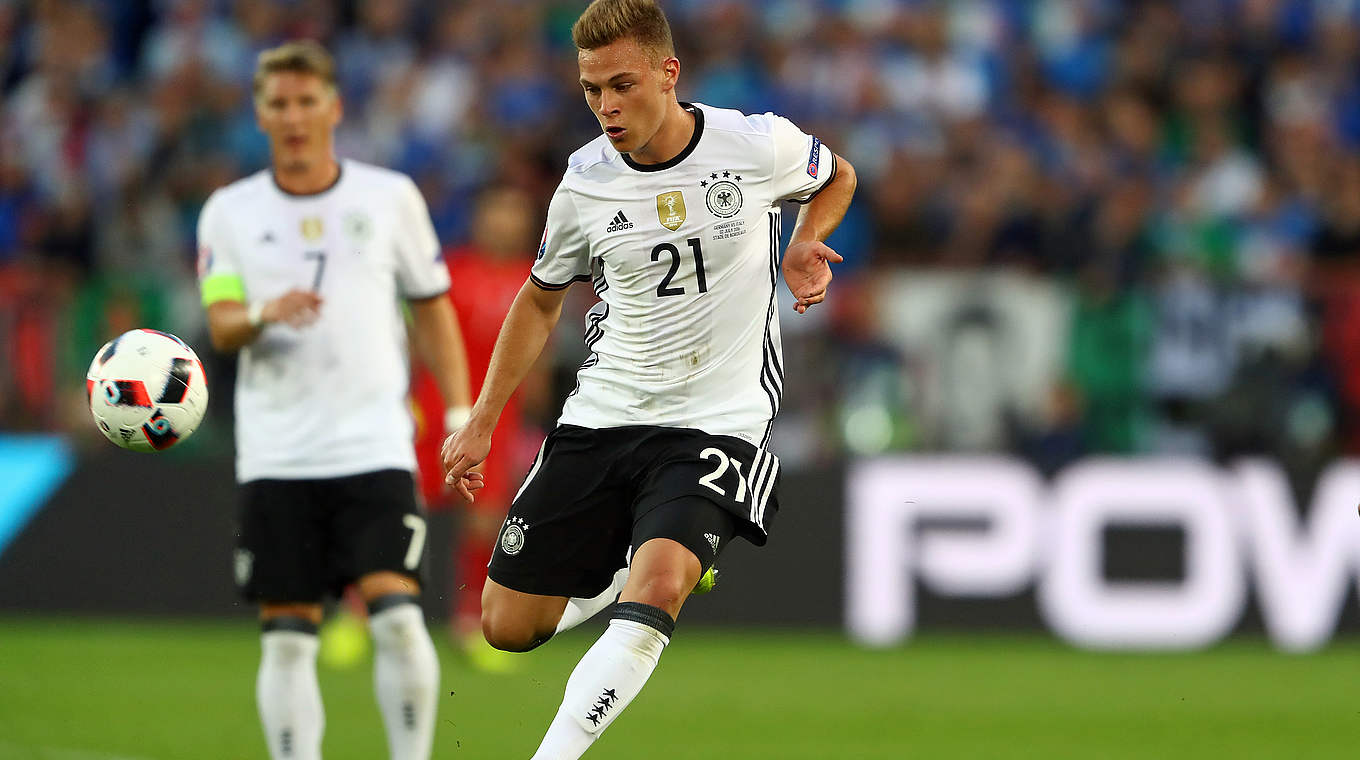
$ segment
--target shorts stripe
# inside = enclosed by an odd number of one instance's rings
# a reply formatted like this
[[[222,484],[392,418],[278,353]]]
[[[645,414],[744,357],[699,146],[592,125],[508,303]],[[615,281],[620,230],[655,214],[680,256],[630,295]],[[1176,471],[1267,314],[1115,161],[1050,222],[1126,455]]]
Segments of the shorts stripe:
[[[538,472],[543,461],[547,440],[541,445],[529,472],[526,476],[524,481],[516,493],[512,500],[512,504],[518,500]]]
[[[759,520],[760,529],[764,530],[764,509],[770,501],[770,495],[774,493],[774,484],[779,482],[779,458],[771,454],[770,480],[766,480],[766,486],[760,497],[760,509]]]
[[[765,450],[759,451],[763,471],[752,486],[751,499],[751,522],[755,523],[760,526],[760,530],[764,530],[764,512],[766,504],[770,503],[770,495],[774,490],[774,484],[779,478],[779,458]]]
[[[759,525],[764,529],[759,520],[760,513],[763,509],[761,495],[765,488],[766,479],[768,478],[773,456],[763,449],[757,449],[752,471],[751,485],[751,498],[750,521],[754,524]]]

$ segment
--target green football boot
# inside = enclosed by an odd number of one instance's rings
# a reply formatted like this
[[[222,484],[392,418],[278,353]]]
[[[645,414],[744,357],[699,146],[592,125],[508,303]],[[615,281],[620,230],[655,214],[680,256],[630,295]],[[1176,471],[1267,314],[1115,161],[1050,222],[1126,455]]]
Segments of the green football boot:
[[[713,590],[716,586],[718,582],[719,572],[716,566],[711,566],[705,572],[696,584],[691,593],[695,595],[705,594]]]

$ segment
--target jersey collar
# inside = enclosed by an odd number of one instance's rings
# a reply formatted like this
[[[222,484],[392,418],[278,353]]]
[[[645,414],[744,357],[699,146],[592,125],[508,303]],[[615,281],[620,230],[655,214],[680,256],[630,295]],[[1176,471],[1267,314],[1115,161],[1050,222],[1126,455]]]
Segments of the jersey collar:
[[[655,164],[641,164],[634,162],[627,153],[619,153],[623,160],[632,169],[642,172],[653,172],[665,170],[676,166],[688,157],[696,148],[704,129],[704,114],[702,109],[690,103],[680,102],[681,106],[694,115],[694,132],[689,142],[681,152],[669,160]]]
[[[344,160],[337,160],[338,170],[336,177],[329,185],[322,189],[311,193],[297,193],[286,190],[279,184],[276,176],[272,170],[269,170],[271,181],[276,189],[283,195],[293,198],[313,198],[321,196],[329,192],[339,185],[343,177],[344,173],[345,164]]]

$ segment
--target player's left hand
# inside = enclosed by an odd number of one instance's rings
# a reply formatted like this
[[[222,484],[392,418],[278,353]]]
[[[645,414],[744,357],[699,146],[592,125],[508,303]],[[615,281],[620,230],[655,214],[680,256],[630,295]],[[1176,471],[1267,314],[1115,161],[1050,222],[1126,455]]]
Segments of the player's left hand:
[[[830,263],[840,263],[844,259],[822,241],[804,241],[792,244],[786,249],[781,266],[784,280],[797,301],[793,308],[801,315],[812,305],[823,302],[827,288],[832,278]]]

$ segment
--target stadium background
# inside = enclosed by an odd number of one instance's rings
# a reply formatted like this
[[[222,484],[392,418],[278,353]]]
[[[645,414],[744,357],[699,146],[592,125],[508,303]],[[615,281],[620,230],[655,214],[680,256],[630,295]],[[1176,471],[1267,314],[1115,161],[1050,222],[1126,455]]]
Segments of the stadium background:
[[[654,686],[597,752],[619,758],[659,724],[686,741],[658,745],[674,757],[900,757],[917,750],[960,756],[1344,756],[1360,732],[1346,698],[1357,657],[1355,583],[1360,557],[1352,491],[1339,491],[1350,522],[1324,522],[1318,484],[1360,450],[1360,277],[1360,4],[1352,0],[960,0],[956,2],[680,0],[664,3],[677,36],[685,100],[787,115],[855,163],[861,188],[832,245],[845,256],[825,306],[784,319],[788,386],[773,445],[788,471],[776,540],[766,550],[732,549],[722,592],[687,607],[697,643],[673,649]],[[266,144],[254,127],[248,90],[256,52],[290,37],[319,37],[336,54],[346,111],[339,152],[411,173],[423,190],[442,241],[453,248],[469,240],[472,204],[486,189],[509,186],[526,192],[527,257],[566,154],[595,133],[577,90],[569,29],[582,3],[269,0],[0,0],[0,625],[0,679],[21,685],[0,698],[0,757],[83,758],[259,757],[250,696],[255,630],[230,590],[231,361],[210,354],[194,278],[194,219],[210,190],[267,164]],[[1286,480],[1284,503],[1315,527],[1295,559],[1337,567],[1343,580],[1311,644],[1297,647],[1272,627],[1246,548],[1232,556],[1250,585],[1221,632],[1150,647],[1196,650],[1195,656],[1094,654],[1057,642],[1082,640],[1047,617],[1039,585],[1052,545],[1033,538],[1022,581],[949,584],[949,553],[886,558],[906,582],[920,636],[886,635],[887,650],[862,650],[847,633],[860,546],[848,525],[864,467],[1004,466],[1055,482],[1093,462],[1176,464],[1229,478],[1257,457]],[[112,450],[90,426],[79,381],[95,347],[135,325],[170,330],[200,349],[211,368],[213,401],[207,424],[180,450],[152,458]],[[443,755],[529,751],[585,638],[537,653],[526,671],[503,681],[473,673],[444,648],[448,687],[464,695],[438,740]],[[1198,533],[1147,504],[1152,517],[1105,526],[1097,554],[1106,587],[1174,592],[1191,574]],[[330,757],[379,756],[362,670],[325,673]],[[924,546],[928,535],[986,535],[964,493],[957,518],[865,517]],[[582,293],[552,343],[560,388],[580,361]],[[444,612],[448,543],[434,539],[432,616]],[[668,707],[679,693],[696,716],[723,714],[697,739]],[[1308,596],[1334,578],[1300,571],[1277,594]],[[552,400],[529,408],[536,425],[551,423]],[[785,741],[755,744],[743,720]],[[146,706],[119,704],[132,683]],[[1238,513],[1231,497],[1205,510]]]

